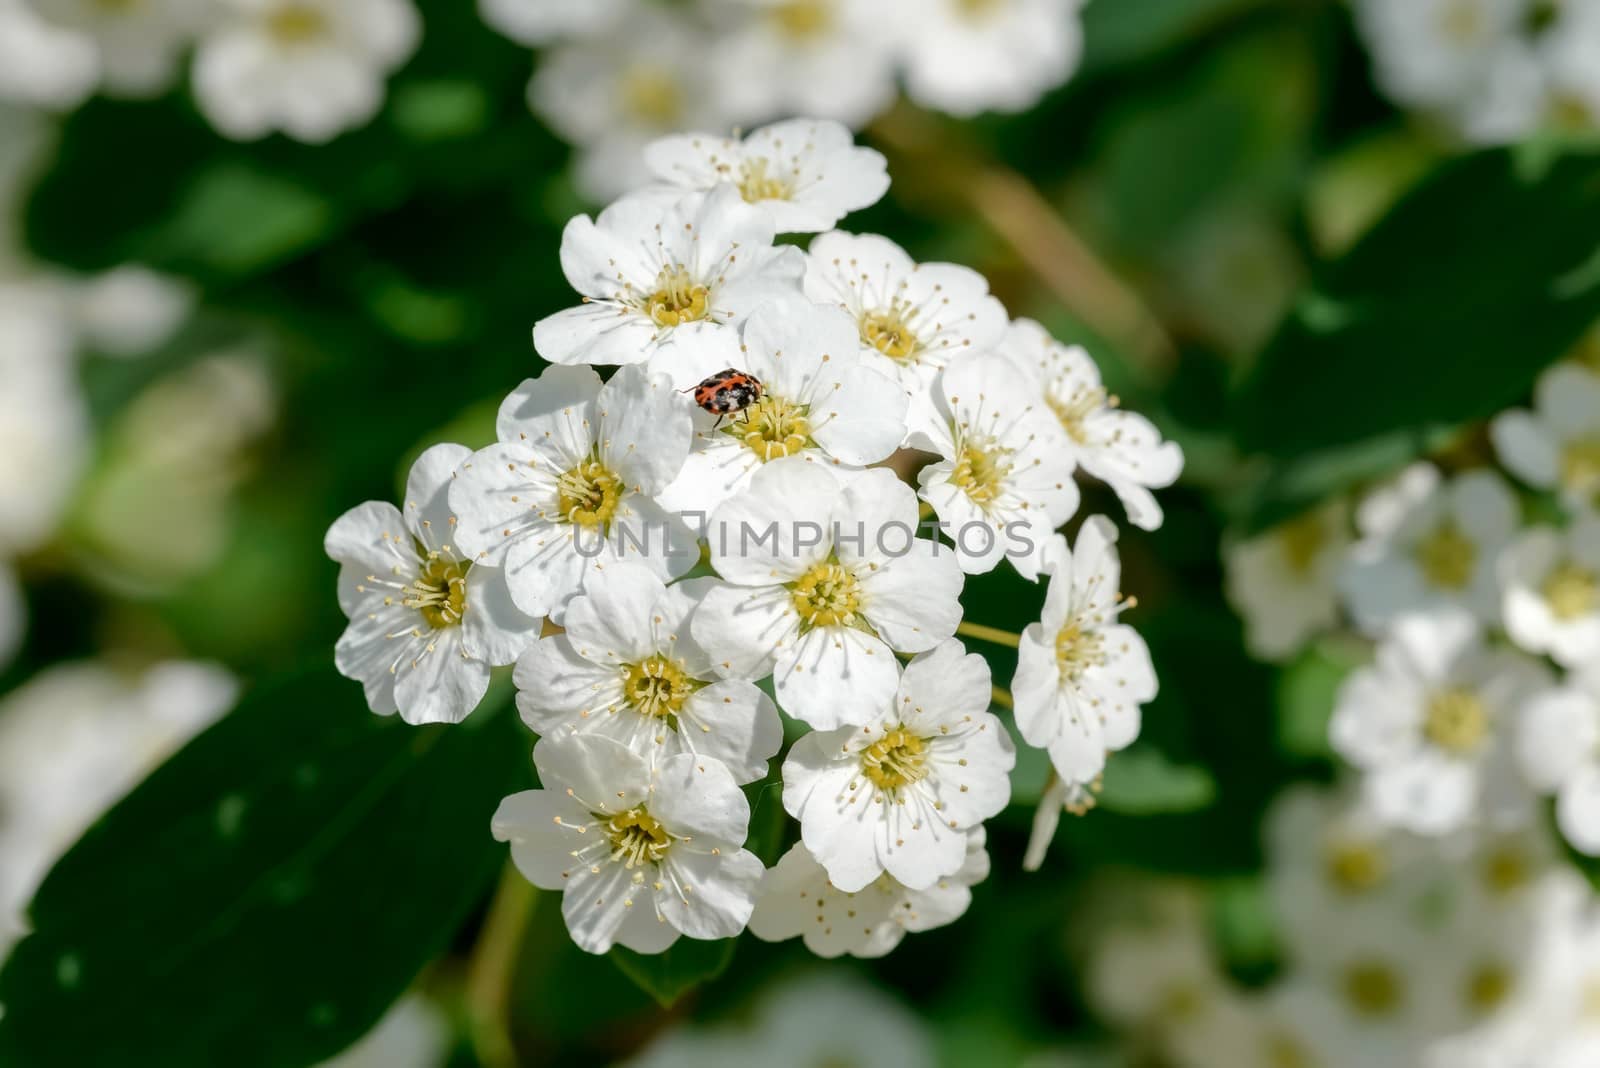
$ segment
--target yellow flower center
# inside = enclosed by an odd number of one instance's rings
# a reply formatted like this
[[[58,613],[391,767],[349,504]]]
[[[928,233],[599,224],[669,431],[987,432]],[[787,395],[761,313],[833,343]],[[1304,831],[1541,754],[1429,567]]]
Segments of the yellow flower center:
[[[957,0],[957,6],[961,14],[969,18],[980,18],[989,14],[1002,6],[1006,0]]]
[[[1344,973],[1343,992],[1348,1002],[1358,1014],[1371,1018],[1379,1018],[1392,1015],[1402,1007],[1405,993],[1401,979],[1391,967],[1381,962],[1362,962],[1351,965]]]
[[[1472,692],[1461,689],[1450,689],[1435,695],[1429,700],[1425,714],[1423,730],[1428,741],[1448,753],[1459,756],[1468,756],[1482,744],[1489,730],[1489,714],[1481,700]]]
[[[793,192],[792,184],[786,179],[769,173],[770,162],[763,157],[741,163],[738,187],[743,199],[749,203],[773,200],[789,200]]]
[[[1104,663],[1103,637],[1097,630],[1083,630],[1078,622],[1073,622],[1059,632],[1056,639],[1056,657],[1059,669],[1064,679],[1075,682],[1090,668]]]
[[[1473,578],[1478,556],[1477,545],[1464,535],[1453,521],[1446,520],[1416,545],[1415,556],[1418,564],[1428,582],[1438,588],[1449,590],[1461,590],[1469,586]]]
[[[792,38],[801,39],[813,38],[823,34],[832,27],[833,19],[830,5],[822,0],[791,0],[778,6],[771,12],[772,18],[782,33]]]
[[[558,478],[558,506],[561,517],[570,523],[589,529],[607,530],[617,508],[623,487],[622,480],[596,459],[581,463]]]
[[[796,454],[812,445],[809,406],[791,403],[769,393],[745,410],[743,416],[723,428],[723,432],[742,442],[764,462]]]
[[[709,292],[707,287],[694,281],[685,266],[675,265],[661,269],[656,281],[656,289],[647,299],[646,305],[651,318],[658,326],[672,327],[706,318]]]
[[[1493,851],[1483,860],[1482,873],[1484,882],[1492,893],[1498,896],[1507,896],[1529,885],[1532,879],[1533,867],[1528,856],[1513,847],[1507,846]]]
[[[1558,620],[1570,622],[1593,613],[1600,605],[1600,577],[1595,572],[1572,561],[1567,561],[1555,568],[1547,577],[1542,587],[1542,593],[1549,605],[1552,613]]]
[[[1468,978],[1463,993],[1468,1010],[1479,1016],[1487,1016],[1502,1005],[1511,994],[1514,984],[1514,977],[1508,968],[1498,963],[1491,963],[1478,968]]]
[[[1317,1062],[1314,1058],[1298,1040],[1288,1034],[1272,1034],[1267,1037],[1265,1054],[1268,1068],[1315,1068]]]
[[[1326,851],[1325,872],[1330,883],[1344,894],[1355,896],[1371,891],[1381,885],[1388,876],[1388,856],[1382,849],[1372,843],[1354,842],[1342,842],[1334,845]]]
[[[951,480],[978,506],[988,506],[999,500],[1004,491],[1005,480],[1012,467],[1010,451],[992,442],[981,442],[968,438],[960,444]]]
[[[443,629],[460,624],[466,609],[466,587],[465,574],[470,565],[432,552],[424,563],[416,578],[402,590],[402,603],[405,607],[417,610],[432,629]]]
[[[926,741],[902,726],[896,726],[877,741],[862,750],[860,757],[862,773],[880,790],[893,796],[903,787],[921,780],[927,775],[927,761]]]
[[[908,323],[907,308],[902,302],[896,301],[888,309],[871,312],[862,316],[858,324],[861,340],[884,355],[898,361],[907,361],[917,351],[918,339]]]
[[[325,35],[329,27],[327,16],[316,7],[308,4],[289,3],[278,7],[267,18],[268,33],[282,44],[303,44]]]
[[[1445,38],[1459,45],[1471,45],[1481,40],[1487,29],[1481,0],[1452,0],[1438,12],[1439,30]]]
[[[1176,981],[1168,984],[1161,992],[1157,1000],[1156,1013],[1159,1019],[1170,1024],[1178,1024],[1198,1018],[1207,1005],[1208,998],[1205,990],[1192,982]]]
[[[648,814],[645,808],[637,807],[607,818],[599,815],[612,847],[611,859],[620,860],[630,869],[648,863],[657,863],[665,856],[673,841],[661,823]]]
[[[1108,396],[1103,388],[1086,388],[1077,390],[1069,397],[1063,398],[1054,392],[1047,393],[1047,403],[1071,439],[1078,444],[1085,444],[1088,440],[1086,421],[1089,416],[1104,407]]]
[[[678,81],[671,73],[663,68],[641,65],[626,71],[622,76],[620,86],[622,109],[640,124],[656,128],[671,128],[677,126],[684,111],[684,96]]]
[[[1293,574],[1304,577],[1310,574],[1319,555],[1328,544],[1328,529],[1322,515],[1313,511],[1282,524],[1278,529],[1276,536],[1285,561]]]
[[[627,666],[624,672],[623,688],[626,699],[641,715],[664,718],[675,730],[677,715],[688,698],[701,684],[687,675],[678,664],[658,654],[641,662]]]
[[[805,627],[850,626],[859,623],[860,590],[858,581],[853,574],[837,561],[830,560],[813,566],[789,587],[793,603]]]
[[[1573,441],[1566,444],[1561,459],[1561,484],[1568,491],[1579,495],[1600,491],[1600,437]]]
[[[1551,130],[1581,134],[1593,129],[1596,123],[1596,111],[1585,97],[1575,92],[1554,92],[1546,105],[1546,123]]]

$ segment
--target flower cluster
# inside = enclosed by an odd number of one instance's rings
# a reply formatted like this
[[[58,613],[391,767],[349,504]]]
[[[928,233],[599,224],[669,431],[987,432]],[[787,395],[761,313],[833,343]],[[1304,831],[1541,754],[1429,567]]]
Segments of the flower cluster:
[[[1506,144],[1542,130],[1591,131],[1600,126],[1600,5],[1582,0],[1561,3],[1540,0],[1355,0],[1356,19],[1373,52],[1376,76],[1383,89],[1398,102],[1429,114],[1472,143]]]
[[[658,137],[686,128],[717,129],[772,120],[786,114],[810,114],[859,128],[894,104],[900,75],[913,101],[958,115],[1025,110],[1072,75],[1081,53],[1080,0],[702,0],[671,4],[649,0],[479,0],[488,27],[519,43],[544,50],[527,94],[532,109],[560,136],[582,149],[575,176],[584,193],[599,200],[627,191],[647,175],[640,149]],[[0,0],[0,96],[47,108],[73,107],[95,90],[117,97],[149,98],[171,90],[187,64],[195,100],[215,130],[234,140],[254,140],[275,132],[316,145],[370,122],[384,103],[387,79],[416,52],[424,27],[413,0],[147,0],[136,4],[94,0]]]
[[[1098,1012],[1175,1068],[1304,1065],[1359,1065],[1363,1068],[1571,1068],[1596,1063],[1593,994],[1600,979],[1600,912],[1584,879],[1567,865],[1542,827],[1449,839],[1420,838],[1389,829],[1370,807],[1338,790],[1299,786],[1281,798],[1267,820],[1266,904],[1284,966],[1270,985],[1246,990],[1228,976],[1222,949],[1207,928],[1203,900],[1192,886],[1121,884],[1114,888],[1120,916],[1108,919],[1103,908],[1083,912],[1083,933],[1089,944],[1087,991]]]
[[[1568,842],[1585,853],[1600,854],[1600,437],[1600,369],[1575,359],[1548,369],[1538,381],[1532,410],[1510,410],[1491,422],[1488,434],[1502,467],[1527,487],[1520,495],[1503,473],[1478,465],[1447,473],[1431,463],[1418,463],[1366,496],[1354,511],[1355,533],[1347,528],[1349,509],[1335,502],[1229,550],[1230,587],[1258,655],[1285,659],[1339,620],[1341,605],[1357,632],[1376,643],[1375,661],[1346,679],[1334,711],[1329,735],[1335,751],[1363,774],[1365,802],[1385,825],[1433,836],[1521,827],[1538,817],[1537,796],[1555,794],[1557,820]]]
[[[667,9],[649,0],[479,0],[483,16],[493,27],[521,44],[550,48],[529,87],[530,104],[561,136],[583,149],[576,174],[581,188],[596,199],[616,195],[645,177],[639,150],[652,140],[682,128],[715,129],[765,122],[786,114],[814,115],[859,129],[894,103],[900,74],[910,97],[919,104],[967,117],[986,110],[1023,111],[1070,77],[1081,54],[1080,0],[696,0]]]
[[[492,826],[530,882],[563,893],[567,926],[582,949],[660,952],[678,938],[801,937],[819,955],[888,953],[904,935],[955,920],[988,870],[984,822],[1006,807],[1016,753],[985,660],[962,647],[964,579],[1002,565],[1049,583],[1042,619],[1021,634],[1013,707],[1022,739],[1049,752],[1058,782],[1048,806],[1096,781],[1108,753],[1130,744],[1157,683],[1143,640],[1123,623],[1116,526],[1102,515],[1086,518],[1072,547],[1058,531],[1079,508],[1078,471],[1108,484],[1141,528],[1162,520],[1151,491],[1177,478],[1183,457],[1146,419],[1117,407],[1084,350],[1060,345],[1030,320],[1012,321],[979,274],[952,264],[918,264],[884,237],[826,231],[803,248],[775,236],[824,230],[885,193],[884,160],[832,122],[800,119],[756,131],[743,141],[679,135],[648,146],[658,181],[565,228],[560,261],[581,302],[536,323],[533,344],[550,366],[515,389],[498,409],[497,442],[477,451],[438,444],[415,462],[401,507],[369,502],[340,517],[326,536],[350,626],[336,648],[339,670],[363,683],[370,708],[414,723],[459,722],[479,704],[494,667],[513,664],[519,712],[534,731],[541,788],[505,799]],[[746,847],[751,809],[743,787],[763,781],[781,758],[781,806],[799,822],[799,839],[769,872]]]
[[[411,0],[149,0],[138,3],[107,3],[102,0],[3,0],[0,4],[0,67],[0,94],[48,107],[72,106],[95,88],[118,97],[149,98],[171,90],[192,51],[192,85],[196,102],[211,124],[224,136],[251,141],[279,131],[306,143],[323,143],[374,118],[384,101],[386,77],[412,55],[420,40],[421,21]],[[16,42],[15,56],[5,42]]]

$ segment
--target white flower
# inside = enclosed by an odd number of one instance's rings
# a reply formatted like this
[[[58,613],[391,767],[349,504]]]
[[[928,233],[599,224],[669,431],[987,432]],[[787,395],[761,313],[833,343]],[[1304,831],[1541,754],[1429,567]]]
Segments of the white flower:
[[[1438,469],[1425,462],[1408,467],[1391,484],[1375,491],[1360,504],[1356,518],[1361,540],[1352,548],[1349,564],[1340,578],[1341,591],[1358,626],[1369,633],[1379,634],[1400,614],[1457,604],[1470,610],[1482,621],[1490,624],[1498,618],[1500,598],[1494,563],[1520,522],[1517,500],[1501,478],[1487,470],[1472,470],[1445,482]]]
[[[744,1064],[766,1063],[778,1068],[819,1068],[826,1065],[870,1065],[874,1068],[926,1068],[939,1062],[927,1022],[880,987],[855,980],[836,970],[788,978],[765,994],[756,1011],[753,1033],[755,1054]]]
[[[762,383],[762,398],[739,414],[720,418],[697,409],[694,443],[680,475],[663,499],[677,510],[709,513],[745,487],[764,464],[792,456],[838,468],[855,469],[886,459],[905,437],[906,394],[894,381],[861,364],[857,355],[854,325],[842,311],[794,299],[762,305],[744,325],[736,369],[751,374]],[[652,366],[671,375],[676,386],[686,389],[726,368],[720,348],[703,351],[691,346],[677,346]]]
[[[1374,812],[1386,822],[1419,834],[1437,835],[1463,828],[1478,818],[1491,825],[1520,814],[1515,794],[1504,764],[1509,737],[1524,700],[1546,680],[1544,670],[1522,655],[1484,647],[1480,629],[1470,615],[1456,608],[1431,613],[1402,617],[1393,624],[1389,637],[1379,646],[1375,665],[1354,672],[1341,687],[1330,729],[1331,742],[1340,755],[1366,773],[1365,794]]]
[[[117,357],[145,355],[166,343],[182,324],[195,304],[195,292],[189,284],[129,263],[83,281],[70,295],[71,314],[86,343],[99,353]]]
[[[960,869],[924,890],[911,890],[885,873],[853,894],[840,891],[829,881],[827,873],[802,843],[796,843],[764,877],[750,925],[751,932],[765,941],[781,941],[800,936],[809,950],[826,959],[846,954],[863,958],[881,957],[896,948],[907,933],[930,930],[956,921],[970,906],[972,886],[988,877],[989,863],[982,826],[968,832],[965,859]]]
[[[1527,14],[1527,0],[1413,0],[1399,4],[1384,0],[1359,0],[1355,5],[1358,25],[1371,48],[1380,85],[1396,100],[1419,107],[1449,113],[1463,122],[1470,119],[1474,104],[1483,101],[1495,64],[1515,43]]]
[[[51,23],[88,36],[97,48],[102,84],[112,94],[135,97],[153,96],[168,90],[177,79],[180,58],[210,15],[211,5],[204,0],[143,0],[133,3],[108,3],[103,0],[31,0],[35,9]]]
[[[1504,616],[1507,633],[1518,646],[1535,654],[1547,654],[1564,667],[1573,669],[1600,662],[1600,515],[1587,515],[1562,532],[1546,527],[1531,528],[1506,549],[1499,564],[1504,592]]]
[[[649,376],[641,368],[625,368],[604,385],[592,368],[550,367],[538,379],[528,379],[501,403],[497,423],[499,443],[479,450],[461,470],[450,491],[452,506],[461,519],[455,537],[466,555],[504,568],[513,598],[524,611],[560,622],[567,601],[580,591],[585,573],[625,558],[636,559],[664,579],[680,576],[697,562],[693,533],[653,499],[680,470],[692,435],[691,404],[662,376]]]
[[[542,788],[506,797],[492,820],[494,837],[511,843],[513,861],[528,880],[541,889],[563,891],[562,911],[573,940],[588,953],[604,953],[615,943],[644,954],[664,951],[682,934],[701,940],[738,936],[749,919],[764,867],[744,848],[750,807],[727,769],[717,761],[684,753],[661,761],[652,768],[646,758],[614,740],[589,734],[542,740],[533,751]]]
[[[26,0],[0,0],[0,99],[8,99],[52,109],[66,109],[76,106],[92,91],[99,78],[99,57],[93,41],[85,36],[54,25],[37,14]]]
[[[612,30],[631,9],[631,0],[585,0],[575,3],[570,0],[478,0],[478,8],[485,23],[514,41],[531,47],[570,37],[584,37]]]
[[[1294,656],[1312,637],[1337,625],[1339,614],[1337,579],[1350,543],[1348,508],[1342,500],[1331,501],[1250,539],[1225,543],[1223,553],[1226,592],[1230,601],[1244,619],[1246,643],[1253,655],[1265,660],[1280,661]]]
[[[320,144],[373,119],[383,103],[388,75],[411,55],[420,40],[420,20],[410,0],[225,0],[225,15],[200,42],[194,64],[194,90],[199,107],[219,133],[236,140],[256,140],[278,130],[301,142]]]
[[[942,457],[919,472],[920,497],[931,504],[951,535],[962,569],[971,575],[990,571],[1005,557],[1026,579],[1038,578],[1045,549],[1055,530],[1076,512],[1080,496],[1073,478],[1073,459],[1064,433],[1012,360],[992,353],[961,359],[942,371],[934,387],[935,420],[913,435],[913,444]]]
[[[610,32],[553,48],[544,54],[528,89],[529,106],[563,139],[579,147],[574,176],[580,192],[595,201],[604,201],[634,189],[650,179],[641,152],[651,140],[687,129],[723,129],[731,122],[713,87],[714,71],[706,59],[705,38],[685,12],[671,13],[649,6],[630,5],[629,14]],[[588,5],[564,0],[563,6],[574,8]]]
[[[224,669],[207,663],[174,661],[159,663],[132,677],[96,660],[53,665],[10,692],[0,704],[0,959],[5,958],[9,939],[26,931],[21,912],[55,859],[107,809],[154,768],[232,706],[238,685]]]
[[[1519,727],[1518,752],[1524,774],[1538,790],[1557,795],[1556,818],[1563,836],[1578,850],[1590,856],[1600,855],[1600,669],[1592,663],[1586,671],[1570,678],[1564,687],[1539,694],[1528,704]]]
[[[1226,993],[1225,981],[1211,944],[1203,902],[1191,886],[1158,884],[1153,887],[1117,885],[1118,898],[1132,897],[1133,908],[1125,913],[1085,916],[1096,934],[1084,975],[1085,995],[1097,1012],[1115,1024],[1145,1032],[1164,1032],[1196,1013],[1208,1013]]]
[[[566,278],[583,297],[583,304],[550,315],[534,325],[533,340],[540,355],[556,364],[635,364],[651,361],[675,346],[690,350],[690,355],[724,367],[737,365],[738,347],[735,328],[761,304],[797,294],[805,260],[797,248],[773,247],[774,229],[768,213],[746,203],[732,186],[718,186],[708,193],[690,195],[669,206],[645,197],[628,197],[610,206],[593,220],[581,215],[569,221],[562,238],[561,259]]]
[[[1417,895],[1426,885],[1426,875],[1437,872],[1435,856],[1423,853],[1417,840],[1398,832],[1350,792],[1302,784],[1290,788],[1275,800],[1265,825],[1268,856],[1268,892],[1290,954],[1302,965],[1327,956],[1329,938],[1338,940],[1343,925],[1347,912],[1391,907],[1400,895]]]
[[[999,342],[1008,322],[1004,307],[990,295],[986,278],[967,267],[945,263],[917,264],[898,246],[882,236],[830,232],[812,240],[804,283],[806,295],[817,302],[841,304],[857,322],[861,351],[867,365],[892,376],[913,396],[925,393],[940,369],[961,355],[986,351]]]
[[[453,541],[457,524],[446,499],[453,472],[472,454],[462,445],[437,445],[424,452],[412,467],[406,487],[404,512],[385,502],[369,502],[347,512],[327,532],[325,552],[341,566],[338,587],[340,605],[351,622],[336,646],[336,665],[342,674],[363,684],[371,711],[386,715],[397,711],[407,723],[460,722],[477,706],[487,689],[491,666],[510,664],[539,633],[540,621],[524,614],[512,603],[502,570],[474,562]]]
[[[50,535],[59,520],[87,462],[91,438],[87,408],[79,386],[72,329],[51,303],[25,288],[0,286],[0,445],[0,553],[7,555],[35,548]]]
[[[1057,536],[1046,551],[1046,570],[1051,574],[1041,621],[1029,624],[1021,636],[1017,671],[1012,688],[1017,726],[1028,744],[1047,750],[1057,774],[1064,782],[1089,783],[1103,770],[1107,753],[1123,749],[1137,738],[1141,722],[1141,705],[1155,699],[1158,684],[1145,641],[1130,627],[1117,621],[1121,611],[1131,603],[1120,594],[1120,563],[1116,549],[1117,529],[1105,516],[1093,516],[1084,521],[1074,550],[1069,551],[1065,537]]]
[[[1025,871],[1036,871],[1041,868],[1059,827],[1060,819],[1063,812],[1078,816],[1086,815],[1094,806],[1103,783],[1100,775],[1089,781],[1074,781],[1061,778],[1053,769],[1037,804],[1032,822],[1022,865]]]
[[[1003,809],[1010,796],[1009,774],[1015,763],[1015,751],[1003,724],[988,711],[991,689],[988,664],[952,638],[907,664],[896,695],[878,708],[870,724],[809,733],[793,746],[782,768],[784,808],[801,822],[802,841],[839,891],[858,893],[885,873],[911,889],[925,890],[963,869],[971,830]]]
[[[756,129],[742,140],[701,133],[677,134],[654,141],[644,151],[645,162],[658,183],[644,191],[654,196],[674,198],[731,183],[744,200],[769,213],[777,233],[813,233],[828,230],[847,214],[876,203],[890,187],[884,157],[875,150],[855,144],[849,129],[834,121],[797,118]]]
[[[1035,321],[1021,318],[1011,324],[998,350],[1034,376],[1050,411],[1054,413],[1066,435],[1070,457],[1084,471],[1113,488],[1133,524],[1148,531],[1161,527],[1163,511],[1150,489],[1170,486],[1182,472],[1183,453],[1177,444],[1163,440],[1159,431],[1145,416],[1120,409],[1103,386],[1097,366],[1081,346],[1062,346]]]
[[[639,564],[621,563],[588,574],[583,593],[568,603],[564,634],[541,639],[521,656],[516,667],[517,705],[529,727],[541,735],[592,734],[614,738],[655,762],[685,753],[714,758],[725,764],[739,784],[765,778],[768,759],[779,751],[783,734],[775,707],[767,696],[745,678],[718,679],[709,659],[689,635],[689,617],[710,585],[710,580],[688,580],[667,588],[654,573]]]
[[[930,540],[914,538],[918,510],[913,492],[886,469],[870,469],[845,484],[820,465],[789,457],[763,466],[745,491],[716,511],[707,530],[712,563],[725,582],[707,593],[691,622],[691,634],[725,676],[757,678],[773,673],[777,702],[790,714],[820,729],[875,722],[892,702],[900,678],[894,652],[921,653],[953,635],[960,620],[962,576],[951,553]]]
[[[1558,490],[1572,507],[1600,507],[1600,374],[1583,366],[1571,363],[1558,365],[1540,377],[1535,390],[1535,411],[1513,410],[1498,416],[1491,425],[1491,434],[1500,460],[1512,473],[1536,488]]]
[[[419,994],[411,993],[404,996],[390,1008],[373,1028],[353,1045],[337,1056],[320,1064],[317,1068],[439,1068],[447,1062],[452,1036],[449,1021],[439,1007]]]
[[[906,65],[907,92],[916,102],[960,116],[970,116],[986,110],[1018,112],[1034,105],[1044,93],[1064,83],[1077,66],[1083,45],[1078,0],[899,0],[893,17],[900,28],[899,44]]]
[[[711,56],[716,89],[734,121],[758,121],[784,114],[814,115],[860,128],[893,102],[896,92],[891,35],[885,32],[886,15],[880,0],[734,0],[732,7],[744,9],[717,42]]]

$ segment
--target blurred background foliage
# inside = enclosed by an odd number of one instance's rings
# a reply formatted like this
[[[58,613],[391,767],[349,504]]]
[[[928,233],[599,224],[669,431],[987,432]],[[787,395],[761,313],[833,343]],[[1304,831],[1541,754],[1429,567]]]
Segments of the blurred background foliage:
[[[556,257],[562,225],[587,205],[566,177],[567,149],[527,112],[528,53],[485,29],[470,4],[423,2],[426,36],[373,125],[320,148],[274,139],[244,147],[216,137],[182,94],[140,104],[96,99],[65,118],[25,208],[25,242],[37,259],[87,274],[134,261],[192,282],[198,310],[168,345],[141,362],[89,356],[81,366],[98,448],[56,543],[21,562],[32,623],[24,649],[0,679],[8,691],[48,666],[112,651],[136,661],[179,655],[222,661],[250,685],[240,706],[133,792],[47,878],[31,914],[37,930],[0,973],[0,1065],[299,1065],[335,1055],[416,983],[455,1020],[455,1063],[594,1064],[624,1057],[672,1021],[738,1012],[759,980],[807,967],[801,944],[682,945],[660,961],[591,959],[570,944],[553,903],[494,895],[505,852],[486,832],[494,801],[529,782],[528,740],[501,688],[465,728],[414,730],[375,718],[329,664],[342,620],[321,535],[353,502],[391,498],[415,453],[435,440],[487,444],[498,398],[538,367],[529,326],[573,299]],[[919,260],[956,260],[983,270],[1010,311],[1087,341],[1113,387],[1183,445],[1190,463],[1159,532],[1124,536],[1125,571],[1163,683],[1137,747],[1111,761],[1099,810],[1065,824],[1041,875],[1018,870],[1028,819],[1047,772],[1041,757],[1018,766],[1014,809],[990,824],[994,870],[961,923],[910,939],[879,963],[838,962],[915,1004],[935,1030],[944,1064],[1004,1064],[1100,1038],[1086,1013],[1066,924],[1106,874],[1133,868],[1218,882],[1217,924],[1237,975],[1257,982],[1272,973],[1257,884],[1262,810],[1290,779],[1328,778],[1325,720],[1352,651],[1328,644],[1278,671],[1249,659],[1222,590],[1218,550],[1225,530],[1255,528],[1458,439],[1456,428],[1511,404],[1600,317],[1600,160],[1582,145],[1542,143],[1463,156],[1379,99],[1345,8],[1316,0],[1098,0],[1085,10],[1087,54],[1077,77],[1028,113],[959,123],[901,107],[863,134],[890,157],[892,193],[847,225],[888,234]],[[171,457],[142,460],[131,432],[155,395],[218,351],[248,349],[271,381],[278,417],[228,457],[239,478],[215,521],[216,555],[197,571],[170,554],[208,520],[183,506],[199,476]],[[967,618],[1017,628],[1037,615],[1044,592],[1008,573],[968,580]],[[756,834],[776,794],[753,786]],[[1015,667],[1005,650],[983,649],[1002,681]],[[771,820],[759,850],[769,863],[782,851]],[[1089,488],[1084,514],[1116,507]]]

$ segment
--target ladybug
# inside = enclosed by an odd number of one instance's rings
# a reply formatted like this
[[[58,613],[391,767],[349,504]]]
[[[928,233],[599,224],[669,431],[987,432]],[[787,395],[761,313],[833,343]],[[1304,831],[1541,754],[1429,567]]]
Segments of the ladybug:
[[[759,401],[765,389],[759,379],[746,372],[728,368],[709,377],[687,392],[692,392],[695,403],[705,411],[718,416],[717,425],[725,417],[744,410]]]

